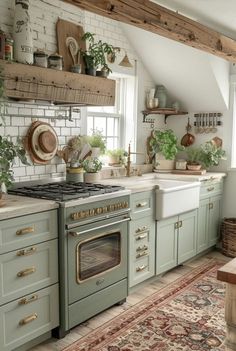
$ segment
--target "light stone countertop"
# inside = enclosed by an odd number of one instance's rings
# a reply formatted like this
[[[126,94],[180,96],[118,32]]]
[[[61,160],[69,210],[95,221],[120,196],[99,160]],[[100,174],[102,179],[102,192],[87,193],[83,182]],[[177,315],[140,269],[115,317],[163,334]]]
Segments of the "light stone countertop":
[[[186,182],[198,182],[216,179],[220,179],[226,176],[226,173],[220,172],[208,172],[203,175],[188,175],[168,173],[157,173],[154,172],[150,173],[146,173],[141,176],[121,177],[117,178],[103,179],[98,183],[109,185],[118,185],[123,186],[128,189],[133,193],[136,193],[145,191],[149,191],[157,188],[158,184],[158,180],[163,180],[178,181]]]
[[[0,220],[8,219],[11,218],[19,216],[37,213],[49,210],[58,208],[58,204],[54,201],[34,198],[14,195],[7,195],[3,198],[6,203],[4,206],[0,207]]]

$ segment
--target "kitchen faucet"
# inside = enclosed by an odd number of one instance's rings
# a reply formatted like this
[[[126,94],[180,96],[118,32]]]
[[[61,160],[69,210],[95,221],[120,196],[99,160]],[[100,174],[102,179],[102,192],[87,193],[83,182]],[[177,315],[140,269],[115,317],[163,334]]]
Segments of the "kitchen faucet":
[[[127,163],[126,167],[125,165],[126,171],[126,176],[129,177],[131,176],[131,162],[130,158],[131,154],[142,154],[144,153],[136,152],[131,152],[131,148],[129,143],[128,148]]]

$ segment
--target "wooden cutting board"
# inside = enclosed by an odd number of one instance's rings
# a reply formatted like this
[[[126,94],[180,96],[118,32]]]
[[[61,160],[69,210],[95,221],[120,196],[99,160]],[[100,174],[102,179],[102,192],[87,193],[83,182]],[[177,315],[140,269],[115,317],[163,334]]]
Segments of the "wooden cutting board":
[[[206,173],[206,172],[205,168],[204,170],[193,171],[187,170],[172,170],[172,172],[170,173],[177,174],[192,175],[202,175]]]
[[[83,27],[67,21],[60,19],[58,19],[56,26],[57,36],[58,50],[59,54],[63,56],[64,62],[64,70],[66,71],[70,71],[70,69],[73,64],[72,58],[66,45],[66,38],[68,37],[72,37],[76,39],[78,43],[80,48],[84,51],[86,50],[86,45],[85,41],[81,40],[82,35],[83,36],[84,32]],[[82,65],[82,73],[84,73],[85,72],[84,67],[84,63],[82,57],[80,57],[80,62]]]

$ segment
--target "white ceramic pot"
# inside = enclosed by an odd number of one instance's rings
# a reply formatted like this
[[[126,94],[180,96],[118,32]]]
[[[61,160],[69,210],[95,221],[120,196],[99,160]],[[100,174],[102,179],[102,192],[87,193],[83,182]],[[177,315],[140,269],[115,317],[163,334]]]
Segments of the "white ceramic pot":
[[[92,147],[92,151],[91,156],[92,158],[96,158],[100,156],[100,148],[98,147]]]
[[[69,182],[84,182],[84,169],[80,167],[71,167],[66,169],[66,181]]]
[[[13,28],[14,48],[14,59],[20,63],[29,64],[33,64],[33,44],[32,31],[30,22],[29,9],[29,0],[15,0],[15,5],[14,24]]]
[[[166,160],[162,154],[160,153],[159,153],[155,156],[156,160],[156,164],[155,169],[162,171],[170,171],[174,169],[175,165],[175,160]]]
[[[97,173],[85,173],[85,182],[90,183],[98,182],[99,181],[101,177],[100,176],[100,172],[95,172]]]

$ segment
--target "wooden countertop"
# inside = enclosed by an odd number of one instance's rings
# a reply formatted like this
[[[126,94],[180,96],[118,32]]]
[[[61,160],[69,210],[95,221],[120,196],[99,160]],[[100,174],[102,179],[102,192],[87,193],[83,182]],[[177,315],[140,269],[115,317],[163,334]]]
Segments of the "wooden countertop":
[[[236,284],[236,257],[229,262],[227,263],[217,271],[217,279],[224,282],[232,284]]]
[[[39,199],[14,195],[6,195],[4,198],[5,205],[1,207],[0,208],[0,220],[2,220],[11,218],[19,216],[31,214],[58,208],[58,204],[55,201]]]

